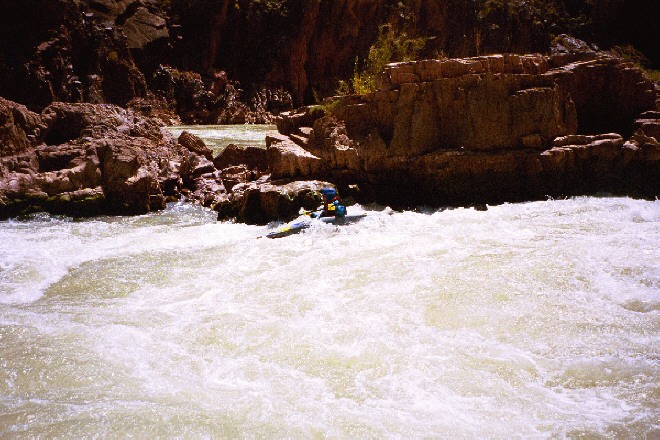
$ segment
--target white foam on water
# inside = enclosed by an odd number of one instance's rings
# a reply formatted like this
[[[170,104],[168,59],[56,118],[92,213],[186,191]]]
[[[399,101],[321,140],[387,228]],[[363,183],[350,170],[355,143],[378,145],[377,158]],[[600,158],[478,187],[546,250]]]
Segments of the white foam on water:
[[[366,210],[368,217],[350,226],[319,225],[283,239],[255,239],[270,230],[264,227],[215,222],[213,213],[185,205],[173,205],[163,213],[131,218],[105,218],[80,222],[50,218],[0,223],[0,427],[0,434],[30,436],[57,436],[312,437],[567,437],[588,436],[625,437],[656,436],[658,419],[660,232],[660,203],[622,198],[586,198],[494,206],[485,211],[456,209],[433,212],[394,212],[376,207],[348,207],[351,212]],[[33,274],[16,276],[16,268]]]

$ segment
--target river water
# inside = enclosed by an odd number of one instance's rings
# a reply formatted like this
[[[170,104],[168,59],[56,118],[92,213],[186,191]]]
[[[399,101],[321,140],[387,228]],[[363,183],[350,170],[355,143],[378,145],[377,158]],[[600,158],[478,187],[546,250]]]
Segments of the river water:
[[[232,144],[239,146],[259,146],[266,147],[265,136],[270,131],[276,130],[275,125],[266,125],[244,124],[242,125],[210,125],[176,126],[169,127],[169,131],[177,138],[185,130],[201,138],[212,151],[216,155],[222,151],[227,145]]]
[[[270,228],[217,222],[213,212],[192,205],[172,204],[165,211],[137,217],[103,217],[81,221],[42,214],[0,223],[0,438],[174,437],[193,438],[313,438],[565,438],[658,438],[660,434],[660,344],[660,201],[582,197],[573,199],[492,206],[486,212],[471,209],[395,212],[378,206],[349,206],[349,212],[366,211],[369,215],[357,224],[339,227],[324,224],[297,235],[274,240],[257,238]]]

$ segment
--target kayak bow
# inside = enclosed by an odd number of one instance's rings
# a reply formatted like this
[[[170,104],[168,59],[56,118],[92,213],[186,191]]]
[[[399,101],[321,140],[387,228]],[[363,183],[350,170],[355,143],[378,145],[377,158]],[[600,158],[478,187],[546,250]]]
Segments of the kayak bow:
[[[279,238],[291,235],[296,234],[312,226],[314,222],[319,221],[330,224],[343,225],[361,220],[362,218],[366,217],[366,213],[361,214],[347,215],[344,217],[333,217],[309,218],[304,220],[292,222],[282,226],[274,231],[266,235],[267,238]]]

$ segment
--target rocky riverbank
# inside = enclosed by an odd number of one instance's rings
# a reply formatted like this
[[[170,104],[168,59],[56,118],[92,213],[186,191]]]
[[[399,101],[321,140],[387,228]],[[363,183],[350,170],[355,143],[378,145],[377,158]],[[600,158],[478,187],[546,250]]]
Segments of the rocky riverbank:
[[[657,198],[660,186],[660,119],[657,88],[634,66],[608,54],[595,52],[547,56],[511,54],[390,64],[382,74],[378,91],[365,95],[336,98],[322,105],[286,112],[276,119],[279,132],[267,136],[267,149],[230,147],[216,157],[196,136],[185,132],[176,140],[162,126],[162,120],[109,104],[52,103],[37,114],[12,101],[0,99],[0,214],[2,218],[42,210],[70,215],[139,214],[163,208],[166,201],[182,198],[216,209],[220,218],[258,224],[293,217],[301,206],[310,209],[319,203],[318,189],[331,182],[360,202],[373,201],[398,206],[494,203],[603,192]]]
[[[231,146],[215,157],[199,138],[184,131],[176,141],[158,119],[144,117],[130,110],[107,104],[90,104],[52,103],[40,113],[30,112],[25,106],[0,98],[0,219],[41,211],[72,216],[141,214],[164,208],[167,201],[182,198],[217,209],[223,218],[232,218],[253,223],[262,223],[277,218],[289,217],[302,206],[314,208],[320,199],[315,192],[327,182],[301,182],[275,187],[268,180],[265,150],[257,147],[242,148]]]
[[[378,91],[367,95],[345,97],[324,106],[283,114],[278,120],[279,136],[271,136],[268,141],[272,178],[325,178],[343,186],[358,185],[364,198],[396,205],[488,203],[536,199],[544,197],[603,192],[655,197],[659,192],[660,152],[657,140],[658,118],[658,93],[653,83],[631,64],[604,53],[550,55],[499,55],[461,59],[431,60],[389,65],[383,73]]]

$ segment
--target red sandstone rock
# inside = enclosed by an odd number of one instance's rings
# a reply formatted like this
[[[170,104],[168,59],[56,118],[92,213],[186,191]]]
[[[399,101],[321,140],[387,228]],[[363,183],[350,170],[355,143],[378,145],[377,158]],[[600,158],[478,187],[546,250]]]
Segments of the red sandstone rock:
[[[213,153],[211,149],[206,146],[202,139],[189,132],[184,130],[180,135],[178,139],[178,143],[190,151],[204,157],[209,160],[213,160]]]
[[[216,205],[214,210],[218,211],[220,220],[235,218],[239,221],[251,224],[265,224],[270,221],[295,218],[301,206],[306,209],[316,209],[321,201],[320,190],[330,183],[315,180],[313,181],[295,181],[286,183],[268,182],[253,182],[236,185],[226,201]]]
[[[38,117],[35,113],[31,112],[24,106],[0,98],[0,156],[11,155],[17,154],[25,151],[31,146],[39,132],[38,123]]]
[[[20,151],[4,152],[0,159],[0,217],[39,210],[76,215],[86,215],[102,213],[123,214],[137,214],[163,208],[165,203],[162,186],[172,173],[183,152],[155,122],[135,116],[132,112],[110,105],[76,104],[54,103],[43,111],[41,115],[26,114],[39,127],[39,140],[44,142]]]
[[[655,126],[653,121],[642,118],[638,121],[637,141],[626,144],[619,134],[588,136],[575,134],[580,130],[589,131],[599,126],[598,117],[616,127],[631,126],[634,113],[654,108],[653,85],[627,63],[599,54],[588,54],[580,61],[532,56],[504,55],[438,62],[397,63],[388,66],[381,80],[382,89],[369,95],[344,97],[331,108],[337,119],[326,117],[315,120],[308,144],[293,142],[306,112],[283,114],[278,125],[290,136],[272,136],[269,142],[269,159],[273,177],[330,177],[342,184],[358,182],[377,192],[379,187],[388,188],[388,204],[394,198],[405,204],[425,203],[482,202],[536,198],[549,194],[569,194],[608,190],[650,195],[658,193],[659,162],[655,160],[656,143],[643,130],[651,133]],[[603,105],[596,113],[593,105]],[[578,96],[577,106],[572,96]]]
[[[316,176],[323,173],[324,165],[320,158],[299,146],[287,137],[280,135],[273,134],[266,137],[269,168],[271,171],[273,179]]]
[[[213,161],[216,169],[224,169],[233,166],[244,165],[249,169],[255,169],[264,172],[268,170],[268,153],[266,149],[256,146],[238,146],[230,143]]]

